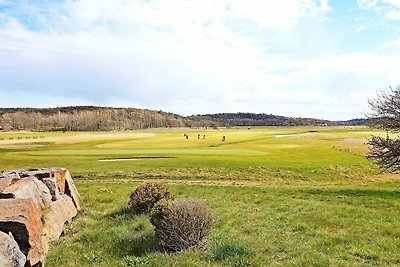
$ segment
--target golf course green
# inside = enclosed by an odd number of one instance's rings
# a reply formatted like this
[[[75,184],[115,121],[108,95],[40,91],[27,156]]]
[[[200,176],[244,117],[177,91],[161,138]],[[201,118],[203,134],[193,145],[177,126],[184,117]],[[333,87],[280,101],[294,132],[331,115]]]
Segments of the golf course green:
[[[40,132],[0,132],[0,170],[6,170],[56,166],[68,168],[82,197],[83,211],[68,225],[63,236],[52,245],[45,266],[366,266],[400,266],[400,176],[384,172],[365,157],[369,147],[364,143],[373,135],[381,135],[385,133],[363,127],[238,127],[234,128],[172,128],[109,132]],[[205,202],[211,209],[215,220],[213,231],[206,241],[207,249],[168,254],[157,249],[157,243],[148,217],[133,215],[127,208],[130,191],[147,181],[160,182],[172,191],[176,199],[189,198]]]

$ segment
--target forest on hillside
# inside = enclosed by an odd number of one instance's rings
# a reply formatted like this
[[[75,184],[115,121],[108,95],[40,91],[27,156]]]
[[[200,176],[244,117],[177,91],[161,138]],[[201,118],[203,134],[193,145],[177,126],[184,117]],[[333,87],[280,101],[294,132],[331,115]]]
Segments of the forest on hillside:
[[[190,116],[186,117],[179,115],[167,112],[133,108],[120,108],[85,106],[79,106],[75,107],[45,108],[0,108],[0,129],[5,131],[16,130],[47,131],[100,131],[123,130],[134,130],[150,128],[171,127],[212,127],[253,126],[316,126],[339,125],[362,125],[367,123],[366,119],[358,119],[347,121],[336,122],[325,120],[306,118],[296,118],[280,116],[269,114],[241,113],[224,113]]]
[[[186,117],[193,120],[199,120],[212,121],[221,125],[226,126],[294,126],[332,126],[345,125],[351,126],[358,125],[366,125],[368,121],[365,119],[355,119],[344,121],[332,121],[319,119],[309,118],[300,118],[280,116],[271,114],[259,113],[220,113],[216,114],[211,114],[191,116]]]
[[[107,108],[86,106],[88,107],[74,107],[54,108],[38,109],[26,108],[0,109],[0,126],[4,131],[15,130],[52,131],[100,131],[123,130],[133,130],[150,128],[169,127],[213,126],[212,123],[203,120],[195,121],[189,120],[181,116],[175,114],[144,109],[126,108]]]

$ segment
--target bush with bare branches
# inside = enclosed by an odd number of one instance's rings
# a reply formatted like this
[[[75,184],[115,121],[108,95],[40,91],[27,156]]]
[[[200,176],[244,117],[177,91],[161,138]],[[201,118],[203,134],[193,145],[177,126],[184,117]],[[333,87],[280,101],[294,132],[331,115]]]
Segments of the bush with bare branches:
[[[157,202],[161,200],[172,200],[173,198],[172,193],[166,188],[159,184],[155,183],[147,183],[142,185],[137,188],[131,193],[129,201],[129,205],[131,209],[135,214],[139,214],[144,213],[148,214]]]
[[[150,220],[155,228],[155,233],[156,237],[159,241],[160,246],[166,251],[175,252],[185,249],[189,249],[203,246],[202,239],[210,233],[213,223],[213,217],[208,207],[203,203],[193,200],[181,200],[172,202],[162,201],[158,202],[151,211]]]

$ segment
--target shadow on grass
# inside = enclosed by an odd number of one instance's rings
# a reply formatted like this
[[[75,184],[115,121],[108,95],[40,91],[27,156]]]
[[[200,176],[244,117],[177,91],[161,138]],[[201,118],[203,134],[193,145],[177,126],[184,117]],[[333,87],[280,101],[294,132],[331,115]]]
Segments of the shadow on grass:
[[[114,243],[109,245],[112,245],[116,255],[123,257],[126,256],[134,256],[138,257],[143,256],[152,252],[158,251],[158,243],[153,233],[147,233],[145,232],[136,237],[128,237],[121,239]]]
[[[125,207],[121,209],[114,212],[108,213],[104,216],[107,217],[108,217],[112,219],[120,217],[123,217],[133,219],[137,218],[142,215],[139,215],[135,214],[128,208],[130,207]]]
[[[116,225],[125,225],[133,223],[131,222],[136,222],[127,234],[127,235],[121,238],[117,238],[113,239],[109,246],[113,253],[115,255],[119,257],[132,256],[140,257],[145,255],[149,253],[158,251],[158,242],[154,235],[153,231],[149,229],[149,224],[147,216],[143,215],[139,215],[133,214],[129,208],[125,207],[117,211],[105,215],[110,219],[115,222]]]

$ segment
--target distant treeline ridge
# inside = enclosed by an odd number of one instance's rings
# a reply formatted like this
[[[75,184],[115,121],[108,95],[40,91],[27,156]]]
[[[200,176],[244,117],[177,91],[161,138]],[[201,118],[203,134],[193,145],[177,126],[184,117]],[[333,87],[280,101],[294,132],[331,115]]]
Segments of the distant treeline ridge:
[[[227,127],[236,126],[310,126],[333,125],[359,125],[367,123],[365,119],[359,119],[341,122],[333,122],[324,120],[305,118],[295,118],[265,114],[243,113],[227,113],[200,115],[184,117],[176,114],[166,112],[143,109],[129,108],[118,108],[87,106],[79,106],[75,107],[45,108],[0,108],[0,129],[7,131],[14,130],[49,131],[100,131],[123,130],[133,130],[150,128],[169,127],[216,127],[223,126]]]

